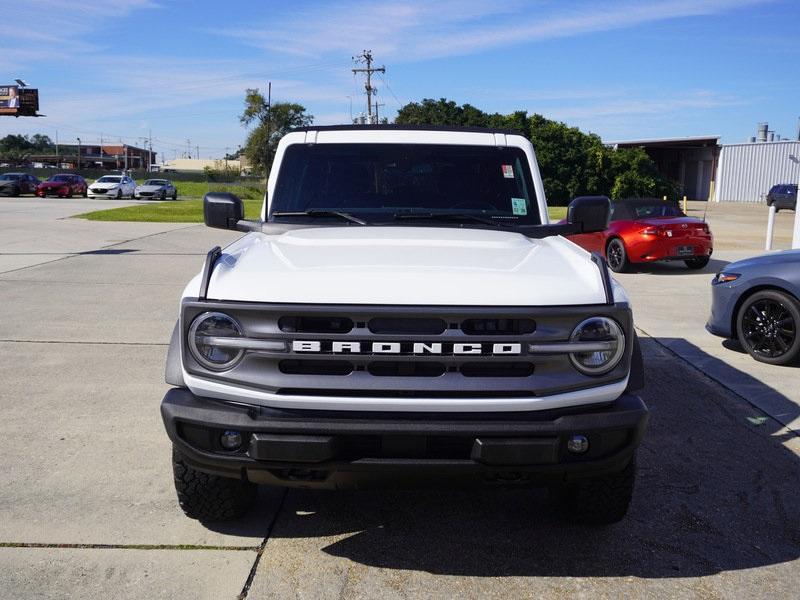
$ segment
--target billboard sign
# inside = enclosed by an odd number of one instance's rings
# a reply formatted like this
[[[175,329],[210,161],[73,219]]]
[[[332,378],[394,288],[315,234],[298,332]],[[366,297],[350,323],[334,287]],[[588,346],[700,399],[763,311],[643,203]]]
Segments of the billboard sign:
[[[39,108],[38,97],[38,89],[28,88],[22,88],[16,85],[0,85],[0,115],[21,116],[36,116]]]

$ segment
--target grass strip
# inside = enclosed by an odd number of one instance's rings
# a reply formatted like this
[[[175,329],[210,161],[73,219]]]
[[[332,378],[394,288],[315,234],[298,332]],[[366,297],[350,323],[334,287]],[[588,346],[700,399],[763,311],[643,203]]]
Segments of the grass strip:
[[[191,223],[203,223],[203,200],[182,200],[178,201],[157,202],[90,212],[77,215],[73,217],[96,221],[154,222]],[[245,217],[249,219],[257,219],[260,215],[262,201],[259,199],[243,200],[245,209]],[[551,222],[566,218],[566,207],[548,207]]]

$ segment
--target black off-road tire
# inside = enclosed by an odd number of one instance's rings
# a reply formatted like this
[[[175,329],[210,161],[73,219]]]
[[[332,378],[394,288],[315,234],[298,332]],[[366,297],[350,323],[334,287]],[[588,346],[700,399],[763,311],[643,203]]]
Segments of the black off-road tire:
[[[198,471],[186,464],[178,450],[173,447],[172,457],[174,481],[180,507],[188,517],[202,521],[220,521],[236,519],[244,515],[251,507],[255,501],[257,485],[238,479],[227,478]]]
[[[621,521],[627,513],[633,494],[636,470],[635,455],[622,471],[600,478],[564,484],[554,490],[554,499],[561,517],[567,520],[589,525],[608,525]]]
[[[711,258],[707,256],[698,256],[690,259],[687,259],[684,261],[687,267],[692,270],[698,270],[702,269],[707,266]]]

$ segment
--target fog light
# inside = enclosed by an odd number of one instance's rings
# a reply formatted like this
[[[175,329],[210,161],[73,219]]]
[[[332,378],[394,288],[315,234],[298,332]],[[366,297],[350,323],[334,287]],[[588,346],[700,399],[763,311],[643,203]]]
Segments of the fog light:
[[[236,431],[224,431],[220,438],[220,443],[223,448],[231,451],[239,449],[242,444],[242,436],[240,432]]]
[[[585,436],[581,435],[574,435],[567,441],[567,448],[569,452],[576,454],[582,454],[589,450],[589,441]]]

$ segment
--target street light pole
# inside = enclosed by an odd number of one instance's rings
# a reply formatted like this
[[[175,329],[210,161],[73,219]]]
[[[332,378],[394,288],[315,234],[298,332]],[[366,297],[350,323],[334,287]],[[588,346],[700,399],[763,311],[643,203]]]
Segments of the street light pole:
[[[800,209],[800,179],[798,182],[798,189],[795,207],[795,213],[793,234],[792,249],[800,249],[800,211],[797,209]]]
[[[81,140],[78,136],[77,140],[78,144],[77,170],[80,171],[81,167]]]

